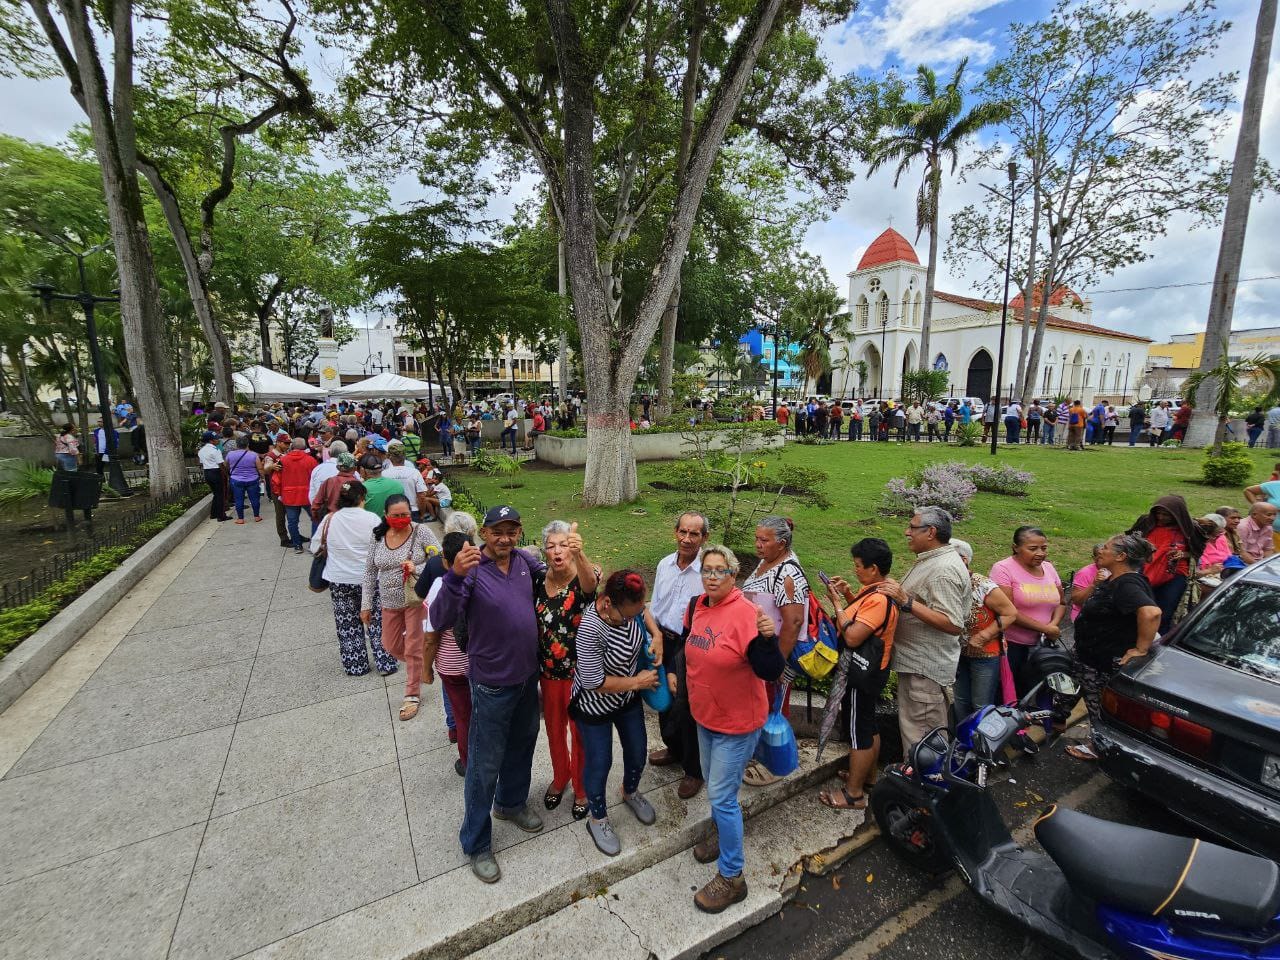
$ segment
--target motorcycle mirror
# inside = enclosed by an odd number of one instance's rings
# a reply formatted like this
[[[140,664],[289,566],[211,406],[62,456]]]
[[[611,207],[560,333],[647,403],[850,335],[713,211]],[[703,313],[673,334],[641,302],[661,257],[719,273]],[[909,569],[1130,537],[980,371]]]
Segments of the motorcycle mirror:
[[[1054,693],[1069,696],[1073,696],[1079,693],[1079,686],[1070,675],[1063,673],[1052,673],[1046,679],[1047,684]]]

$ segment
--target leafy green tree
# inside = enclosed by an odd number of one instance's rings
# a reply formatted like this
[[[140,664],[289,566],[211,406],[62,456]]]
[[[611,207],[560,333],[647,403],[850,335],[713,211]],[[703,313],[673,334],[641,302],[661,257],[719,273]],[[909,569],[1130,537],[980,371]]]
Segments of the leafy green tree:
[[[154,495],[169,494],[186,486],[171,345],[152,250],[151,236],[136,175],[137,149],[134,71],[137,43],[134,33],[133,0],[116,0],[102,12],[83,0],[59,0],[56,15],[48,0],[27,0],[30,12],[55,62],[69,82],[71,95],[88,119],[100,171],[119,277],[120,314],[132,390],[147,424],[149,488]],[[0,33],[15,35],[11,25],[16,23],[18,35],[33,36],[36,30],[7,3],[0,11]],[[104,61],[97,31],[109,34],[111,57]]]
[[[338,6],[347,23],[360,20],[364,53],[355,89],[377,101],[382,122],[502,150],[515,168],[537,170],[561,238],[589,399],[588,458],[583,498],[587,504],[613,504],[635,497],[636,477],[628,427],[629,399],[638,374],[673,294],[713,166],[755,80],[762,84],[761,107],[802,110],[791,94],[806,100],[826,94],[820,81],[785,86],[771,80],[767,69],[775,37],[848,15],[849,0],[787,6],[780,0],[758,0],[733,8],[713,7],[697,0],[667,6],[652,4],[575,5],[563,0],[532,7],[475,0],[413,4],[400,0],[375,4],[351,0]],[[639,273],[645,278],[634,310],[623,312],[623,276],[634,231],[649,213],[660,218],[662,241]],[[675,117],[687,118],[690,130],[686,160],[674,129]],[[683,95],[693,98],[693,110],[671,109]],[[803,152],[806,142],[786,141],[786,148]],[[670,200],[658,206],[665,189]]]
[[[804,285],[787,304],[782,317],[783,325],[787,328],[791,341],[798,346],[797,359],[806,379],[805,390],[809,381],[813,381],[815,391],[817,381],[832,370],[831,345],[836,338],[847,339],[851,334],[849,313],[843,309],[844,302],[820,265],[813,264],[816,270],[805,278]]]
[[[1085,287],[1121,268],[1148,258],[1150,240],[1165,234],[1171,223],[1211,223],[1220,213],[1228,171],[1214,152],[1234,78],[1210,69],[1226,24],[1215,19],[1212,0],[1193,0],[1164,17],[1115,0],[1061,0],[1043,22],[1011,25],[1007,54],[987,71],[978,94],[1011,107],[1007,122],[1030,210],[1031,241],[1022,248],[1035,259],[1021,271],[1028,294],[1024,326],[1034,308],[1036,319],[1026,365],[1020,377],[1024,403],[1036,384],[1052,292],[1061,287]],[[992,199],[994,207],[1008,213],[1007,201]]]
[[[963,79],[968,58],[959,63],[951,79],[941,88],[935,71],[924,65],[918,67],[915,83],[916,99],[893,102],[885,109],[886,132],[872,150],[871,173],[886,165],[895,165],[894,186],[917,163],[923,163],[923,177],[917,193],[916,212],[917,239],[926,229],[930,236],[919,353],[921,369],[927,369],[930,355],[931,320],[939,244],[939,215],[944,163],[950,160],[951,174],[955,173],[962,147],[984,128],[1000,122],[1007,116],[1008,109],[1000,101],[980,102],[965,111]]]

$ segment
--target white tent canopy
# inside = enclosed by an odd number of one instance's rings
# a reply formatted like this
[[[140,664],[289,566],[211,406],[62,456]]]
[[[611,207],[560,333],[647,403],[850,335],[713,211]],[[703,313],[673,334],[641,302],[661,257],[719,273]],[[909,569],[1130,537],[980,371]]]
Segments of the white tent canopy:
[[[332,392],[332,396],[366,399],[406,399],[425,398],[429,396],[442,398],[449,394],[449,390],[437,384],[407,377],[390,372],[384,372],[367,379],[340,388]]]
[[[260,365],[254,365],[233,374],[234,390],[254,402],[267,402],[310,399],[319,400],[325,397],[325,390]],[[193,386],[184,387],[180,392],[181,400],[188,401],[195,397],[197,388]]]

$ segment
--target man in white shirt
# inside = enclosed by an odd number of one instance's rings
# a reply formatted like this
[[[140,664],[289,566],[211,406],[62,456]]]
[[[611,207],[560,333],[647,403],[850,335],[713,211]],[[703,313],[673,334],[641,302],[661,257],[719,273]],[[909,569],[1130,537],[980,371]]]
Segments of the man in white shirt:
[[[649,761],[654,767],[680,763],[685,774],[677,789],[680,798],[687,800],[696,795],[703,786],[696,725],[690,713],[685,675],[682,635],[685,615],[691,599],[704,593],[701,575],[700,551],[709,537],[709,522],[702,513],[688,512],[678,517],[675,526],[676,551],[658,563],[649,608],[663,633],[663,660],[674,697],[671,707],[660,714],[660,729],[665,748],[650,752]]]
[[[427,486],[420,472],[412,466],[406,463],[404,444],[397,440],[387,444],[387,455],[390,463],[382,469],[383,478],[394,479],[400,482],[410,503],[412,517],[415,522],[419,522],[424,515],[426,508]]]
[[[202,444],[196,454],[212,496],[210,511],[210,518],[220,522],[227,521],[225,496],[226,486],[223,470],[224,460],[223,455],[217,446],[220,436],[216,431],[206,430],[202,436]]]
[[[349,453],[346,443],[340,440],[332,440],[327,447],[327,457],[310,474],[308,503],[314,502],[320,487],[324,480],[337,475],[339,473],[337,459],[340,454]]]

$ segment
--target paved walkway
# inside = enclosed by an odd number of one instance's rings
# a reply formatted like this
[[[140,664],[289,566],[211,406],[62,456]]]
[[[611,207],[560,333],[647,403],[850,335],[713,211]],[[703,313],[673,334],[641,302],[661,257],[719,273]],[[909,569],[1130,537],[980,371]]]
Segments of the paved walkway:
[[[446,738],[438,684],[424,688],[423,709],[413,722],[398,721],[404,675],[349,677],[341,670],[329,598],[305,589],[310,559],[279,548],[272,523],[205,524],[176,550],[0,719],[0,957],[234,958],[265,948],[276,955],[399,957],[449,941],[445,954],[460,956],[595,889],[686,849],[707,819],[705,794],[687,805],[675,797],[672,768],[647,770],[641,785],[659,811],[659,827],[646,832],[627,813],[616,817],[625,855],[612,862],[598,853],[565,804],[544,816],[548,829],[533,837],[506,823],[495,823],[494,842],[506,876],[494,889],[475,881],[457,842],[463,783],[453,770],[456,751]],[[537,797],[551,776],[544,739],[540,738],[532,785]],[[502,916],[505,928],[475,931]]]

